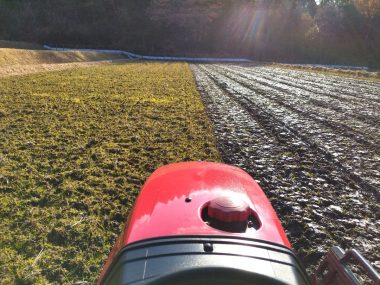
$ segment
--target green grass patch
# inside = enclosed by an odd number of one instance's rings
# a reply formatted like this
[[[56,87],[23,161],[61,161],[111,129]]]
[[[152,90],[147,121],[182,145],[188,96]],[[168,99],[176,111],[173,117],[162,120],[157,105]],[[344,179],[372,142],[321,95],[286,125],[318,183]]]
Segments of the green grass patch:
[[[74,284],[79,281],[94,283],[132,205],[146,178],[159,166],[172,162],[192,160],[220,160],[212,133],[212,129],[197,91],[191,72],[186,64],[131,63],[12,77],[0,81],[0,284]]]

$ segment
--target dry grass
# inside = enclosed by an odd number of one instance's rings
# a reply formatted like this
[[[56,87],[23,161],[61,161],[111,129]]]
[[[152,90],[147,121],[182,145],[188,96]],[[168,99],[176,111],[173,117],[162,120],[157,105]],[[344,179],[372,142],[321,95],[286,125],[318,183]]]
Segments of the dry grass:
[[[0,66],[0,78],[3,77],[22,75],[41,72],[56,71],[74,68],[90,67],[92,66],[110,64],[114,62],[119,62],[126,61],[123,59],[121,60],[110,60],[104,61],[82,62],[67,63],[47,64],[40,64],[22,65],[18,65]]]
[[[112,61],[121,61],[127,59],[121,55],[114,55],[105,53],[89,52],[54,51],[38,50],[32,50],[8,48],[0,48],[0,77],[4,77],[18,75],[23,75],[33,73],[49,71],[62,70],[81,67],[92,66],[100,64],[106,64]]]
[[[73,62],[79,62],[98,61],[116,59],[125,59],[125,57],[120,55],[113,55],[105,53],[90,52],[76,51],[57,51],[35,50],[14,49],[8,48],[0,48],[0,66],[23,65],[48,64],[64,63]]]

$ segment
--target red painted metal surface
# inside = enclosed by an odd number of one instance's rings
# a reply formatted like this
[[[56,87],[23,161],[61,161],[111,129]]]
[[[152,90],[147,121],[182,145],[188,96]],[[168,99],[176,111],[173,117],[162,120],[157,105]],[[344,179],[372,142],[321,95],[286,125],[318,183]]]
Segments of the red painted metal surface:
[[[178,235],[231,235],[266,240],[290,247],[289,242],[277,217],[269,201],[257,183],[245,172],[239,168],[222,164],[203,162],[188,162],[168,165],[160,168],[153,173],[146,182],[137,200],[124,236],[124,246],[131,243],[154,237]],[[246,233],[231,234],[213,228],[204,223],[201,217],[202,207],[208,202],[220,196],[227,196],[236,197],[244,200],[257,215],[262,225],[259,230],[253,230]],[[187,197],[191,197],[191,202],[185,202]]]
[[[289,242],[277,216],[267,198],[257,183],[245,172],[239,168],[223,164],[207,162],[185,162],[164,166],[155,171],[148,179],[142,189],[134,207],[133,211],[121,237],[115,245],[105,266],[101,278],[107,269],[114,255],[125,246],[129,244],[151,238],[180,235],[225,235],[264,240],[291,247]],[[221,196],[235,197],[246,202],[258,218],[261,226],[258,230],[250,229],[243,233],[229,233],[213,228],[205,223],[201,217],[201,212],[204,206],[210,201]]]

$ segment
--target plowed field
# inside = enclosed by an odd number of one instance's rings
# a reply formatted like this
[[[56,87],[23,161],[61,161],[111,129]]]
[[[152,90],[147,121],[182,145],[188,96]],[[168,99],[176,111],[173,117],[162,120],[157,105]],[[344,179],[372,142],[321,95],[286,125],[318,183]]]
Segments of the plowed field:
[[[376,82],[323,75],[266,66],[212,65],[191,65],[192,69],[210,118],[213,122],[220,152],[224,161],[241,167],[250,173],[260,184],[270,199],[284,226],[295,249],[305,261],[310,272],[324,252],[334,245],[339,245],[345,248],[356,247],[365,254],[367,258],[379,265],[380,224],[379,220],[380,154],[379,148],[380,136],[380,84]]]

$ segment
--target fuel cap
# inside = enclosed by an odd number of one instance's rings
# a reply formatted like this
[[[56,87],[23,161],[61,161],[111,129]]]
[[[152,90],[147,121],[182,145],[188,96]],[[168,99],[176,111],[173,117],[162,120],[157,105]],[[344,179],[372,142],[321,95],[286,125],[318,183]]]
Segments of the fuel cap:
[[[244,201],[235,197],[231,197],[225,196],[223,197],[219,197],[214,199],[210,201],[208,208],[208,216],[212,219],[222,223],[241,222],[247,222],[248,218],[250,214],[250,209],[248,204]]]

